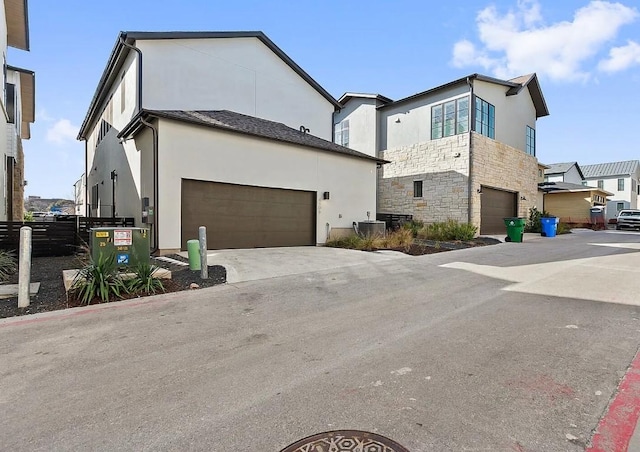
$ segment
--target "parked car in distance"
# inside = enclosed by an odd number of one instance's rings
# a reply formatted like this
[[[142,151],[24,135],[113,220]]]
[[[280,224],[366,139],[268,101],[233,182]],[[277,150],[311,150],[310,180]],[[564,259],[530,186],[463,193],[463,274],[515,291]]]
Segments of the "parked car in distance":
[[[640,229],[640,210],[634,210],[622,209],[618,214],[617,220],[616,229],[619,230],[626,228],[633,229]]]

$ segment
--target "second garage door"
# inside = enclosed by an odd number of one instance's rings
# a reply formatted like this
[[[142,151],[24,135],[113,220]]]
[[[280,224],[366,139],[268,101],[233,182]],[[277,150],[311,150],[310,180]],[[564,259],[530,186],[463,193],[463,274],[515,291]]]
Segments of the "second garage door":
[[[503,218],[516,216],[517,198],[516,193],[489,188],[483,186],[481,198],[481,224],[480,233],[485,235],[488,234],[499,234],[507,232]]]
[[[181,214],[182,234],[181,243],[182,249],[186,249],[186,240],[198,238],[198,226],[207,226],[207,240],[209,249],[270,247],[315,245],[316,203],[315,192],[270,188],[183,179],[182,184],[182,210]]]

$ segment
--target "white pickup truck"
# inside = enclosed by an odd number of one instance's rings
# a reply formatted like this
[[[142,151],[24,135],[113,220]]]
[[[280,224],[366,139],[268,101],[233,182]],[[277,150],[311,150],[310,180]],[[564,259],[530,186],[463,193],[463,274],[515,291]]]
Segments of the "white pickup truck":
[[[619,212],[617,219],[616,229],[619,230],[627,228],[632,229],[640,229],[640,210],[632,210],[624,209]]]

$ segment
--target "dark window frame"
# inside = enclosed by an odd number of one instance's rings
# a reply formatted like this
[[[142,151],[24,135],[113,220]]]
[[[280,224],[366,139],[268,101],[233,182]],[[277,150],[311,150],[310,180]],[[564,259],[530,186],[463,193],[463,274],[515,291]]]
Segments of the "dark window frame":
[[[495,106],[489,103],[483,99],[475,95],[475,114],[474,131],[488,137],[488,138],[495,139]]]
[[[528,125],[526,127],[526,135],[525,152],[529,155],[536,156],[536,130]]]
[[[469,96],[462,97],[446,101],[438,104],[431,107],[431,140],[434,140],[467,133],[469,131],[470,117],[470,100]],[[453,111],[447,112],[447,106],[453,106]],[[445,133],[445,131],[451,131],[451,133]],[[463,106],[466,102],[466,107]]]
[[[423,196],[423,181],[421,180],[417,180],[413,182],[413,197],[416,198],[422,198]]]

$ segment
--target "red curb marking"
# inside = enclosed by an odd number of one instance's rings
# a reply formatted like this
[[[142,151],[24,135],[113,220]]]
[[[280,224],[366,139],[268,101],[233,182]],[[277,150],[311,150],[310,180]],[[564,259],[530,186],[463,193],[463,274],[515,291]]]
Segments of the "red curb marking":
[[[626,452],[640,415],[640,353],[638,353],[632,362],[618,389],[618,392],[605,415],[600,421],[591,442],[591,446],[585,452]]]
[[[98,307],[91,308],[85,307],[69,308],[74,312],[64,313],[66,309],[55,311],[50,311],[51,315],[44,317],[21,319],[18,317],[13,317],[11,321],[4,322],[0,322],[0,328],[30,324],[54,320],[61,320],[83,315],[109,310],[121,308],[142,306],[143,305],[149,305],[164,301],[168,301],[178,296],[170,296],[173,294],[165,294],[163,298],[141,300],[137,301],[125,300],[118,302],[105,303],[97,305]]]

